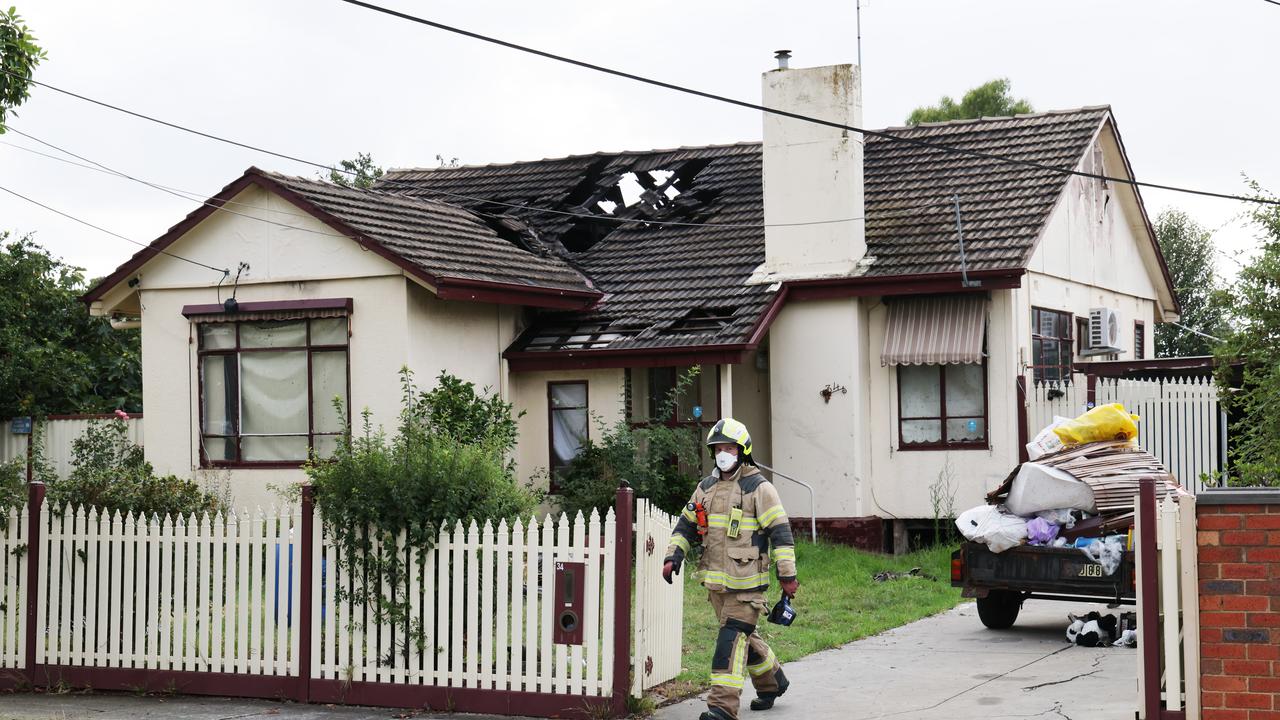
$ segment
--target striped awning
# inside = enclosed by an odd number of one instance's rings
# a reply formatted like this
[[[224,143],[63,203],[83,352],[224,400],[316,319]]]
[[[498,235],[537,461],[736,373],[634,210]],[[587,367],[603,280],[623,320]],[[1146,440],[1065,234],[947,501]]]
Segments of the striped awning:
[[[888,305],[888,317],[884,347],[881,355],[882,365],[965,364],[977,364],[982,362],[986,317],[986,298],[981,295],[933,296],[893,300]]]

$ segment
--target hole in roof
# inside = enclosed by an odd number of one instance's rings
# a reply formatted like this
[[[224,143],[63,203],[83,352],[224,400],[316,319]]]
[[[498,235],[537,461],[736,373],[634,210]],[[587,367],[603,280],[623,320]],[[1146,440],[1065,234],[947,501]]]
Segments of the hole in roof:
[[[578,218],[559,238],[562,245],[571,252],[582,252],[589,249],[619,227],[635,227],[637,224],[612,222],[604,218],[647,220],[652,219],[689,218],[707,211],[707,204],[717,196],[696,191],[684,200],[679,200],[693,185],[697,175],[711,163],[710,159],[700,158],[667,168],[657,169],[640,169],[635,166],[621,172],[606,172],[605,166],[598,163],[587,169],[581,181],[565,199],[567,207],[587,212],[600,218]]]

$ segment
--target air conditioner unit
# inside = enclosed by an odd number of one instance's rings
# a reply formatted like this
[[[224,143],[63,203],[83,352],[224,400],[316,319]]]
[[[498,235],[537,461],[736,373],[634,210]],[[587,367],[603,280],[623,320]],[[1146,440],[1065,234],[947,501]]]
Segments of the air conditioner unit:
[[[1112,354],[1122,352],[1120,345],[1120,324],[1118,314],[1113,308],[1090,308],[1088,347],[1083,351],[1083,355],[1093,355]]]

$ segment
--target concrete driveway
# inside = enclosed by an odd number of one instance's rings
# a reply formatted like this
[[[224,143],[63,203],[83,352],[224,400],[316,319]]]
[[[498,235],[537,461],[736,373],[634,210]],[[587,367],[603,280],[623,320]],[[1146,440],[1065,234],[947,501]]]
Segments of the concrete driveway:
[[[857,720],[898,717],[904,720],[988,720],[1035,717],[1080,720],[1125,720],[1133,718],[1137,704],[1136,675],[1139,652],[1126,648],[1084,648],[1065,643],[1066,613],[1105,612],[1105,606],[1029,600],[1012,629],[994,632],[982,626],[973,603],[849,645],[810,656],[785,666],[792,688],[771,711],[756,714],[745,707],[754,691],[744,690],[742,720]],[[706,707],[699,699],[659,709],[656,720],[695,720]]]

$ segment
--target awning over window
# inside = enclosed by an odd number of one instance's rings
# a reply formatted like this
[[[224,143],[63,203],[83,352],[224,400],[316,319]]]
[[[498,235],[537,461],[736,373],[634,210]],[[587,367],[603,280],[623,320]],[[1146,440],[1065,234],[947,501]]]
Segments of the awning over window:
[[[185,305],[181,313],[193,323],[206,323],[237,322],[342,317],[349,315],[352,309],[352,298],[324,298],[292,301],[240,302],[235,313],[228,313],[223,304]]]
[[[965,364],[982,363],[986,315],[986,298],[980,295],[972,296],[935,296],[895,300],[888,304],[888,319],[884,346],[881,357],[883,365]]]

